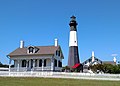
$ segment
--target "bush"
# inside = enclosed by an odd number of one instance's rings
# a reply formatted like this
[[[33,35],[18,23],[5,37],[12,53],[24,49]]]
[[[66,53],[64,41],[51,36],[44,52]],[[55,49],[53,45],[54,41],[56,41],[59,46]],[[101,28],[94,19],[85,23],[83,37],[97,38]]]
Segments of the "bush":
[[[91,66],[90,65],[90,69],[95,73],[99,72],[97,71],[101,72],[113,74],[120,74],[120,65],[116,65],[108,64],[99,64]]]

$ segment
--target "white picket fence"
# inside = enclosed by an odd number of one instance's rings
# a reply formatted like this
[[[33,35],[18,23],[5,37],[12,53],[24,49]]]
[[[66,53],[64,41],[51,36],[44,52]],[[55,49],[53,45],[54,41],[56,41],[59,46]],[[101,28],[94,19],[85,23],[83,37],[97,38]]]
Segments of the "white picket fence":
[[[120,81],[120,74],[97,74],[83,73],[77,73],[63,72],[31,72],[33,71],[29,72],[12,72],[4,71],[0,71],[0,77],[37,77],[52,78],[65,78],[80,79],[87,79],[102,80],[113,80]]]

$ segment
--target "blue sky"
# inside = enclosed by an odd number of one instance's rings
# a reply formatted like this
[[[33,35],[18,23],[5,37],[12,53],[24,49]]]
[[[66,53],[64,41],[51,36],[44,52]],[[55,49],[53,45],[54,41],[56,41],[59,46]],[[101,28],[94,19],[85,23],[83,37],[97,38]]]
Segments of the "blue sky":
[[[67,65],[68,55],[69,45],[68,47],[69,39],[69,25],[70,17],[75,14],[78,24],[77,28],[78,34],[78,43],[79,47],[80,61],[82,62],[91,56],[91,52],[95,50],[95,56],[102,60],[113,60],[113,56],[110,55],[114,54],[118,54],[117,56],[117,60],[120,60],[120,46],[119,48],[120,42],[120,0],[0,0],[0,61],[3,63],[8,63],[8,60],[6,56],[8,54],[12,51],[19,47],[19,43],[20,39],[25,41],[25,46],[33,45],[35,46],[39,46],[54,45],[54,39],[58,37],[59,43],[63,51],[64,56],[63,65]]]

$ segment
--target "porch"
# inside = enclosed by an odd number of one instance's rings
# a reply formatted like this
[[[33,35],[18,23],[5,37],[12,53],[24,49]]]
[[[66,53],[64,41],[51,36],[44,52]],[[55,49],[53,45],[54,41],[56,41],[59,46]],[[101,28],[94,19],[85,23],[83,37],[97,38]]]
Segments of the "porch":
[[[9,71],[14,72],[18,72],[33,71],[60,71],[62,66],[62,62],[59,60],[58,60],[51,58],[48,58],[44,59],[16,59],[12,60],[14,61],[14,67],[11,67],[11,62],[10,60]]]

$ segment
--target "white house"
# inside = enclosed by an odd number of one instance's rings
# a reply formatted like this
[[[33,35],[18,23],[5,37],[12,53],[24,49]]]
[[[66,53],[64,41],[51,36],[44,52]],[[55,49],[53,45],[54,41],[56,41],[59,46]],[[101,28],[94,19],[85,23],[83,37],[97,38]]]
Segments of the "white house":
[[[91,72],[91,70],[89,68],[90,65],[102,64],[102,61],[99,59],[95,57],[94,52],[93,50],[92,52],[92,56],[81,64],[83,64],[83,72]]]
[[[9,54],[7,55],[10,59],[9,72],[10,71],[16,71],[20,72],[25,71],[61,71],[62,65],[62,59],[64,59],[64,58],[61,48],[58,44],[58,42],[56,38],[55,41],[55,45],[53,46],[30,46],[24,47],[24,41],[21,41],[20,43],[20,47],[15,50]],[[12,59],[14,62],[14,67],[12,67],[10,66],[11,64]]]
[[[95,51],[92,51],[92,55],[89,59],[85,60],[82,64],[83,64],[83,72],[91,72],[91,69],[90,71],[89,66],[92,66],[98,64],[109,64],[116,65],[116,60],[117,60],[115,56],[113,59],[113,61],[103,61],[95,57],[94,52]]]

